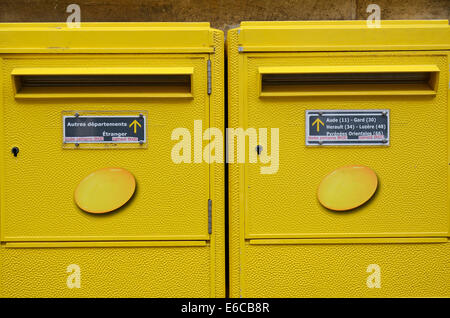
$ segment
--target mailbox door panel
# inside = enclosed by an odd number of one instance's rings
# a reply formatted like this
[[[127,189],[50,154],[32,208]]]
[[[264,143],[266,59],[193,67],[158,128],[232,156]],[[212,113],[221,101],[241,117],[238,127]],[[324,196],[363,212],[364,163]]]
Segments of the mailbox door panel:
[[[448,189],[448,103],[447,99],[448,63],[446,54],[417,52],[403,53],[348,53],[297,54],[293,53],[246,53],[244,59],[247,71],[243,114],[246,127],[268,129],[268,144],[265,155],[275,150],[270,145],[271,128],[279,128],[279,167],[272,173],[262,173],[261,167],[270,167],[272,163],[246,163],[245,168],[245,238],[343,237],[409,237],[446,236],[449,230]],[[310,87],[302,90],[288,83],[278,82],[271,91],[261,83],[261,70],[294,69],[306,68],[330,72],[333,68],[353,70],[357,67],[388,70],[401,65],[414,70],[426,65],[438,68],[433,91],[424,92],[418,87],[411,87],[394,91],[390,84],[372,89],[370,84],[358,92],[348,92],[356,87],[342,88],[327,84],[318,89]],[[390,143],[385,145],[305,146],[305,115],[307,110],[367,110],[388,109],[390,117]],[[317,197],[318,188],[324,177],[337,168],[359,164],[371,168],[378,176],[378,187],[373,197],[364,205],[349,211],[333,211],[321,205]]]
[[[242,283],[241,297],[257,298],[264,297],[449,297],[450,264],[447,259],[450,248],[450,243],[401,243],[387,244],[383,242],[361,243],[355,239],[347,244],[336,244],[331,241],[311,244],[303,242],[297,242],[293,245],[284,243],[275,244],[267,242],[255,245],[251,242],[245,245],[246,255],[246,263],[240,266],[245,273]],[[335,241],[340,239],[329,239]]]
[[[186,244],[185,246],[137,246],[126,248],[118,246],[114,247],[74,247],[18,248],[1,247],[2,269],[0,273],[0,288],[2,297],[132,297],[210,297],[214,296],[211,291],[211,274],[207,269],[211,261],[210,252],[205,246],[198,246]]]
[[[31,55],[7,57],[3,60],[4,69],[3,133],[4,145],[2,179],[2,241],[144,240],[208,240],[207,204],[209,196],[209,168],[207,163],[177,164],[172,159],[172,148],[180,140],[171,140],[173,129],[184,128],[193,133],[194,120],[202,120],[203,130],[209,126],[209,102],[206,85],[208,54],[122,55],[71,55],[67,54],[60,57],[40,55],[38,59]],[[105,67],[110,73],[119,72],[125,68],[159,68],[161,74],[169,76],[171,68],[188,68],[192,70],[189,95],[179,91],[165,90],[164,83],[148,96],[139,96],[140,90],[131,90],[127,86],[100,91],[100,95],[92,94],[84,88],[55,97],[61,87],[38,92],[26,91],[18,97],[13,76],[14,70],[57,70],[66,68],[79,69],[84,72]],[[95,111],[99,112],[144,111],[147,118],[147,144],[143,147],[125,149],[112,147],[100,149],[67,149],[63,147],[62,138],[63,125],[62,114],[66,111]],[[129,202],[118,210],[102,215],[88,213],[78,208],[74,201],[74,191],[81,180],[94,171],[105,167],[119,167],[130,171],[135,177],[137,186],[135,194]],[[11,152],[12,147],[17,147],[21,150],[16,158]]]

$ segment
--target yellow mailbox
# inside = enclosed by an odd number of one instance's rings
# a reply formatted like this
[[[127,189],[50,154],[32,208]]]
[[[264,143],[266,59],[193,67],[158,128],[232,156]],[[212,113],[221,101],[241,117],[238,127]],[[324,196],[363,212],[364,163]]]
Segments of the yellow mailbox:
[[[239,133],[229,134],[230,162],[229,174],[230,238],[230,291],[232,297],[407,297],[450,296],[449,189],[449,65],[450,29],[447,21],[381,21],[380,25],[357,21],[318,22],[243,22],[238,28],[230,30],[227,37],[228,73],[229,128],[240,129],[242,140],[248,139],[244,161],[239,159]]]
[[[174,133],[177,129],[193,132],[194,121],[201,121],[203,129],[214,127],[223,131],[223,32],[209,28],[209,23],[82,23],[80,27],[58,23],[31,24],[0,24],[1,170],[0,297],[221,297],[225,296],[224,213],[224,166],[219,163],[177,161],[173,159]],[[200,140],[201,148],[208,140]]]

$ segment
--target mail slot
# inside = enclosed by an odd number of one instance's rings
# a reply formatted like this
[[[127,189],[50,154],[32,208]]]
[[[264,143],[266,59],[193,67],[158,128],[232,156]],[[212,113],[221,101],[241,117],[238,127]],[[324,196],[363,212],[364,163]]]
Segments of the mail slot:
[[[450,257],[448,185],[448,106],[450,29],[447,21],[383,21],[379,27],[368,26],[365,21],[330,22],[245,22],[228,33],[228,75],[229,127],[243,129],[247,136],[266,128],[268,133],[247,138],[246,162],[239,160],[236,149],[229,153],[230,229],[230,289],[232,297],[361,297],[450,296],[450,269],[446,260]],[[276,169],[266,170],[272,163],[266,159],[277,160]],[[237,148],[235,139],[230,146]]]
[[[223,34],[204,23],[85,23],[75,30],[63,24],[0,24],[1,97],[2,148],[1,181],[1,243],[0,296],[89,297],[223,297],[225,292],[224,269],[224,203],[223,164],[202,162],[193,164],[175,162],[171,155],[175,141],[171,138],[173,131],[179,128],[194,132],[194,121],[201,121],[204,129],[214,127],[223,130]],[[65,283],[77,270],[81,273],[81,287]]]

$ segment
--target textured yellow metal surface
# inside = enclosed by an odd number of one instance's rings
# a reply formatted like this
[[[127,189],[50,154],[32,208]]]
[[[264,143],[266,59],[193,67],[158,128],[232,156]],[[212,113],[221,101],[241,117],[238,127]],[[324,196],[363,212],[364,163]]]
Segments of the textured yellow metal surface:
[[[132,247],[124,248],[108,247],[100,248],[96,247],[74,248],[43,248],[19,249],[1,248],[2,265],[0,275],[0,287],[1,297],[205,297],[224,296],[220,291],[215,295],[210,285],[211,260],[209,247],[186,247]],[[71,272],[67,272],[67,268],[73,264],[79,266],[80,274],[80,288],[68,288],[67,281],[70,277]]]
[[[87,212],[92,213],[108,213],[120,208],[130,200],[134,193],[136,186],[136,182],[134,176],[128,171],[122,168],[112,167],[114,168],[103,168],[93,172],[85,177],[79,184],[75,190],[74,197],[78,207]]]
[[[202,120],[206,128],[209,124],[209,98],[206,93],[207,55],[144,55],[101,56],[65,55],[55,58],[42,58],[38,56],[12,55],[3,59],[3,69],[6,74],[17,68],[61,67],[65,65],[82,68],[105,66],[110,67],[169,66],[190,66],[194,68],[193,99],[148,99],[144,100],[122,99],[97,100],[78,99],[19,100],[14,97],[10,79],[4,84],[3,124],[5,144],[3,163],[2,235],[2,241],[134,240],[163,239],[183,240],[208,239],[206,205],[209,198],[209,167],[207,163],[189,164],[175,164],[170,157],[174,142],[170,140],[172,131],[181,126],[193,131],[194,120]],[[144,110],[148,112],[148,147],[144,149],[91,149],[71,150],[62,148],[62,111],[76,111],[91,110],[99,111]],[[79,182],[92,171],[107,167],[118,167],[126,169],[135,176],[137,184],[135,196],[123,209],[103,218],[85,213],[74,204],[73,194]],[[19,147],[20,153],[16,159],[10,152],[13,146]],[[16,189],[26,189],[26,193]]]
[[[223,130],[224,92],[223,87],[224,49],[222,32],[208,28],[208,24],[117,24],[80,28],[78,36],[62,24],[52,25],[53,30],[31,24],[12,24],[0,26],[0,36],[7,44],[1,54],[1,164],[0,293],[0,297],[103,297],[225,297],[224,212],[224,164],[175,164],[171,158],[171,150],[175,142],[170,139],[173,129],[181,127],[193,132],[194,120],[202,120],[204,130],[211,125]],[[182,72],[191,74],[191,96],[110,96],[88,96],[76,91],[73,96],[53,98],[51,89],[37,98],[22,99],[15,96],[12,73],[16,70],[33,70],[41,74],[47,70],[65,72],[69,70],[106,70],[113,74],[147,72],[166,74]],[[62,149],[62,111],[97,111],[98,112],[131,111],[144,111],[147,117],[147,144],[141,149]],[[103,167],[122,167],[135,175],[137,188],[133,198],[121,208],[106,215],[91,215],[77,208],[73,196],[77,184],[90,172]],[[67,268],[71,263],[81,267],[81,288],[66,287]],[[55,46],[65,46],[63,38],[74,41],[81,49],[52,50],[45,39],[53,41]],[[212,93],[207,95],[207,61],[211,62]],[[208,199],[212,199],[212,232],[208,234]],[[137,37],[134,31],[139,31],[140,48],[128,43]],[[97,43],[87,34],[96,31],[94,38],[104,38],[104,42]],[[15,146],[20,148],[19,156],[14,157],[10,151]],[[23,45],[33,34],[37,37],[29,46]],[[16,35],[22,38],[22,44],[11,38]],[[99,54],[72,54],[79,53],[103,53]],[[118,42],[121,46],[110,47]]]
[[[266,175],[260,173],[260,168],[266,163],[247,164],[245,172],[246,210],[246,238],[288,237],[361,236],[443,236],[449,232],[449,218],[447,182],[448,159],[447,152],[448,103],[446,94],[448,87],[448,61],[445,53],[389,53],[375,52],[371,53],[305,53],[301,54],[287,53],[249,53],[244,55],[248,77],[244,106],[246,127],[275,127],[280,129],[280,164],[277,173]],[[413,96],[373,96],[369,90],[364,96],[357,97],[297,98],[292,97],[272,98],[258,97],[256,75],[260,66],[319,65],[391,65],[410,65],[433,64],[439,68],[440,76],[436,98]],[[306,109],[390,109],[390,128],[391,142],[390,146],[352,147],[304,147],[305,115]],[[319,204],[316,195],[320,182],[330,171],[349,165],[362,165],[372,168],[379,178],[379,187],[373,199],[357,211],[346,213],[331,212]]]
[[[0,25],[0,35],[2,39],[0,46],[0,53],[126,53],[163,53],[175,52],[180,53],[195,52],[212,53],[216,44],[214,30],[209,27],[209,23],[165,23],[152,22],[148,23],[81,23],[80,28],[70,27],[65,23],[5,23]]]
[[[448,195],[448,175],[449,171],[448,134],[449,36],[448,22],[417,22],[383,21],[379,31],[372,31],[361,22],[250,22],[230,31],[227,36],[228,70],[228,127],[256,128],[279,128],[279,170],[272,174],[261,174],[262,163],[229,164],[230,245],[230,293],[232,297],[357,297],[450,296],[449,238],[450,222]],[[261,94],[261,73],[290,69],[292,74],[298,70],[325,69],[332,72],[345,68],[389,69],[420,68],[428,65],[438,73],[434,93],[422,97],[414,88],[397,96],[363,89],[356,94],[343,93],[323,94],[318,90],[309,95]],[[341,146],[305,147],[305,112],[309,109],[390,109],[390,144],[386,146]],[[352,211],[335,213],[323,207],[317,200],[317,189],[322,179],[333,170],[348,165],[363,165],[373,169],[379,180],[378,190],[368,203]],[[366,282],[375,266],[381,267],[381,289]],[[425,41],[421,35],[423,31],[429,35]]]
[[[423,21],[417,20],[405,21],[381,20],[379,27],[374,25],[368,26],[368,21],[313,21],[241,22],[240,31],[238,37],[239,45],[244,52],[297,51],[356,51],[379,50],[441,50],[449,48],[450,31],[446,20]]]
[[[245,245],[246,263],[241,265],[244,273],[245,283],[242,293],[242,297],[426,297],[450,297],[450,264],[449,260],[450,250],[450,243],[416,244],[330,244],[301,245]],[[378,265],[380,269],[380,288],[370,286],[370,279],[372,264]]]

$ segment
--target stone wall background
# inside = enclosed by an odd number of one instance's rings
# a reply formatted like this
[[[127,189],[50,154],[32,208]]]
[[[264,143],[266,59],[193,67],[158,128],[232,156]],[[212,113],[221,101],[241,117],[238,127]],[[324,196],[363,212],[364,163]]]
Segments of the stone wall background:
[[[0,22],[65,22],[69,14],[65,11],[69,4],[75,3],[81,6],[81,22],[125,22],[132,21],[136,22],[153,21],[209,21],[213,27],[226,30],[237,25],[242,21],[257,20],[365,20],[369,14],[365,10],[370,3],[378,4],[381,8],[381,19],[450,19],[450,0],[233,0],[104,0],[0,0]]]

